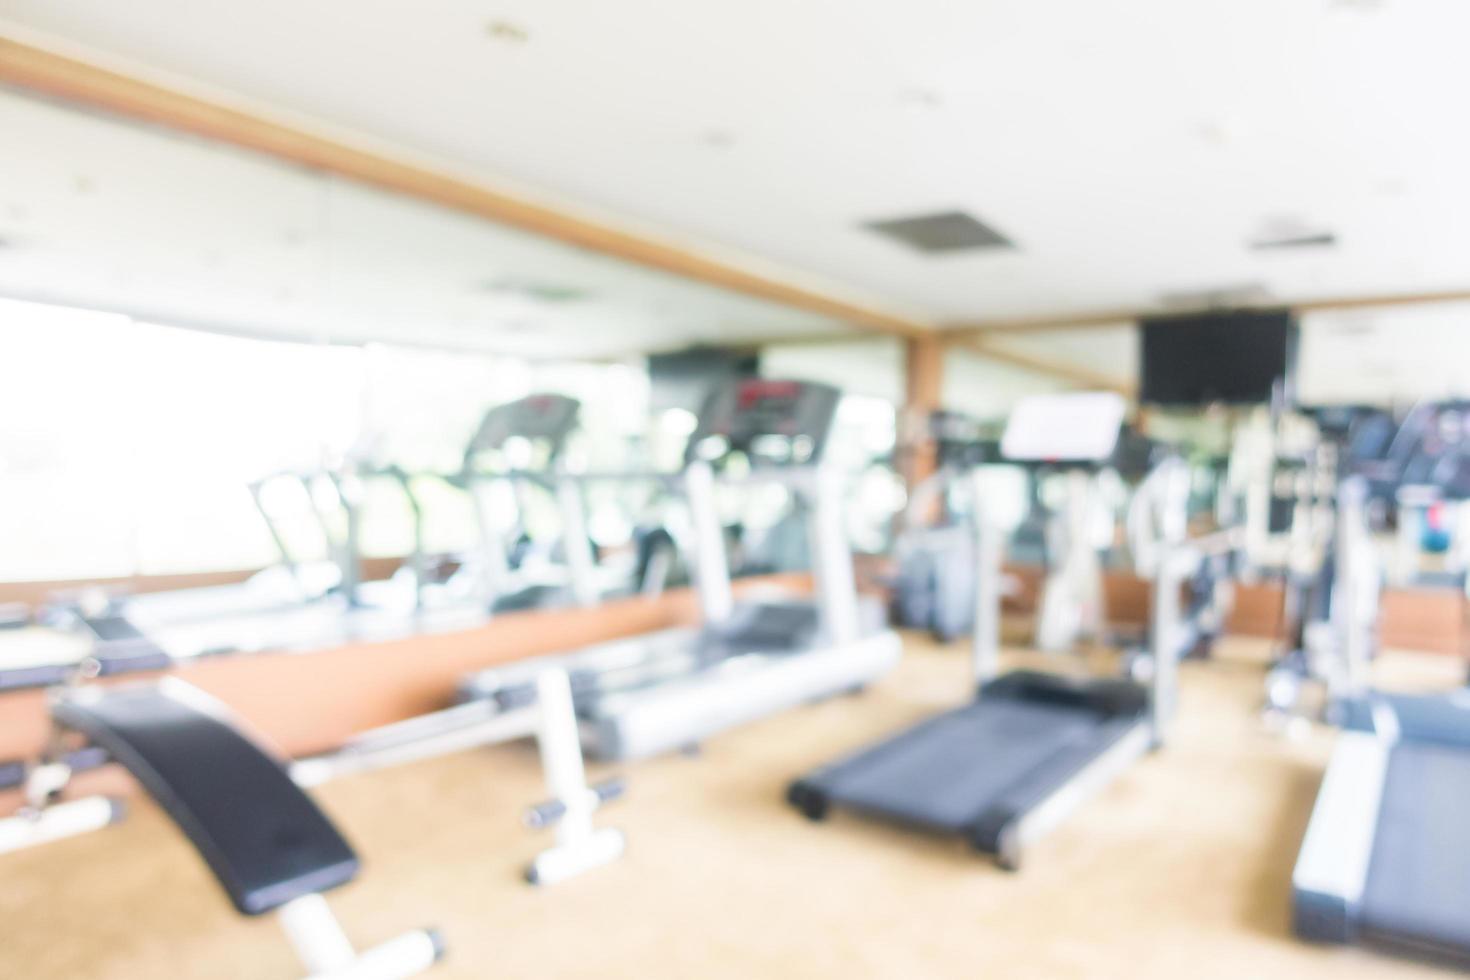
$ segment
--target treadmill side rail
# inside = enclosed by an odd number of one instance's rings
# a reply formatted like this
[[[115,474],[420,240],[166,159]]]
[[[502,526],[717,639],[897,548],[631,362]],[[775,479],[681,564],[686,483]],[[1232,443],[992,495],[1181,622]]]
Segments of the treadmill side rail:
[[[1339,735],[1319,791],[1293,873],[1293,928],[1298,936],[1315,941],[1346,943],[1356,938],[1358,914],[1367,882],[1392,743],[1368,732],[1348,731]]]
[[[1153,744],[1152,732],[1143,722],[1115,723],[1117,734],[1109,747],[1063,778],[1055,779],[1049,792],[1016,808],[1011,818],[995,828],[972,838],[972,844],[995,855],[997,863],[1006,870],[1019,870],[1025,850],[1059,825],[1082,804],[1099,793],[1136,761],[1150,752]]]
[[[623,761],[643,758],[692,746],[711,735],[798,705],[862,687],[896,665],[901,656],[901,641],[895,632],[883,631],[848,646],[775,655],[754,664],[730,664],[738,669],[702,671],[608,699],[603,711],[588,720],[589,751],[599,759]]]

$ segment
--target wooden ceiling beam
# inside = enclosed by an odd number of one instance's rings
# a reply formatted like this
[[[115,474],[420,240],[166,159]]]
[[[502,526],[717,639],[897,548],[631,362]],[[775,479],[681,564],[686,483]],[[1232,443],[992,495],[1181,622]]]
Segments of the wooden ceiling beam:
[[[975,339],[1000,335],[1059,330],[1095,329],[1135,322],[1144,317],[1185,314],[1205,311],[1180,308],[1119,310],[1068,315],[974,321],[948,325],[944,332],[953,342],[963,344]],[[1238,305],[1243,308],[1266,308],[1289,307],[1299,312],[1374,309],[1461,302],[1470,302],[1470,290],[1449,290],[1309,299],[1298,301],[1254,301]]]
[[[950,346],[958,347],[989,360],[1062,380],[1077,387],[1092,390],[1114,391],[1130,399],[1136,398],[1137,390],[1135,385],[1111,375],[1047,357],[1006,348],[990,340],[971,336],[949,338]]]
[[[658,240],[622,230],[540,204],[431,167],[336,139],[247,110],[195,95],[0,33],[0,84],[208,138],[513,227],[583,249],[698,282],[835,319],[869,332],[912,338],[930,331],[932,324],[775,278]]]

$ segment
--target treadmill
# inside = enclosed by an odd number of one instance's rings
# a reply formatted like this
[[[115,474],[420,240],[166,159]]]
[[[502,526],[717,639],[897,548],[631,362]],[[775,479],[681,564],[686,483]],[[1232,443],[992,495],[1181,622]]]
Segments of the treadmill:
[[[674,562],[674,538],[661,528],[636,529],[634,551],[622,561],[600,561],[588,532],[583,495],[586,485],[595,482],[649,482],[659,486],[668,482],[667,475],[646,472],[610,473],[573,472],[566,467],[566,443],[579,425],[581,402],[561,394],[536,393],[489,409],[465,451],[460,472],[449,480],[473,498],[481,545],[449,583],[469,582],[461,591],[478,596],[493,613],[575,606],[589,607],[603,600],[660,593]],[[529,547],[522,518],[526,505],[526,492],[537,487],[554,500],[562,528],[554,549]]]
[[[251,485],[252,495],[280,554],[280,562],[243,583],[103,598],[84,592],[70,600],[53,603],[42,616],[45,624],[81,635],[92,673],[104,675],[159,669],[211,655],[312,650],[351,643],[384,641],[475,628],[497,613],[552,605],[591,604],[596,600],[595,568],[585,535],[568,536],[584,548],[568,547],[570,570],[532,561],[512,570],[507,554],[509,531],[501,521],[504,499],[488,492],[500,480],[519,491],[530,481],[548,487],[562,504],[567,490],[558,481],[556,466],[567,435],[576,427],[578,401],[556,394],[536,394],[489,409],[466,450],[463,467],[448,480],[471,494],[481,523],[482,545],[447,582],[430,582],[424,568],[421,516],[407,473],[396,466],[372,467],[357,461],[337,469],[277,473]],[[403,491],[415,514],[414,549],[397,575],[385,581],[363,581],[359,545],[363,480],[389,478]],[[263,487],[279,480],[296,481],[309,501],[329,551],[326,562],[302,562],[291,553],[284,533],[264,501]],[[0,689],[56,684],[76,670],[76,659],[59,656],[47,663],[44,645],[1,635]],[[545,462],[545,470],[503,467],[488,472],[483,463],[518,438]],[[582,527],[579,501],[574,514]]]
[[[1197,561],[1192,550],[1180,547],[1163,558],[1154,584],[1151,687],[1126,679],[1077,679],[1021,669],[997,677],[1002,540],[987,523],[977,498],[975,526],[979,535],[974,669],[978,689],[974,701],[927,720],[797,780],[788,788],[788,801],[812,821],[821,821],[835,808],[929,832],[959,837],[1009,871],[1019,869],[1024,850],[1130,765],[1163,742],[1165,722],[1172,716],[1178,655],[1193,642],[1182,616],[1181,588]],[[1087,393],[1040,396],[1020,402],[1008,422],[1001,449],[1009,459],[1088,467],[1109,459],[1122,422],[1125,403],[1116,395]]]
[[[1470,750],[1470,688],[1439,695],[1398,695],[1363,688],[1333,702],[1332,717],[1342,726],[1320,788],[1293,873],[1293,928],[1301,938],[1330,944],[1359,942],[1400,952],[1470,963]],[[1421,404],[1405,421],[1387,456],[1394,466],[1382,469],[1357,492],[1381,498],[1400,496],[1406,488],[1434,492],[1440,500],[1470,500],[1470,403]]]
[[[843,476],[824,461],[824,450],[841,395],[837,389],[816,383],[746,378],[719,385],[705,400],[680,475],[693,528],[692,569],[703,618],[701,626],[675,628],[595,646],[552,659],[569,672],[587,753],[602,759],[629,760],[692,747],[710,735],[797,705],[861,688],[897,664],[901,641],[888,626],[881,603],[859,599],[842,518]],[[816,596],[770,595],[736,601],[732,589],[723,528],[717,506],[717,485],[738,486],[772,482],[786,486],[803,515],[809,536]],[[512,704],[544,659],[494,668],[466,677],[461,697]]]

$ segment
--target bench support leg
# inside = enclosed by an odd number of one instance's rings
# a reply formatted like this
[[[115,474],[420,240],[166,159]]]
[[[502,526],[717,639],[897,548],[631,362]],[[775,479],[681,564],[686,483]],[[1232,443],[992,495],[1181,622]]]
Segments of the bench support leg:
[[[527,871],[527,879],[537,885],[555,883],[617,859],[624,851],[624,838],[619,830],[594,827],[593,816],[606,797],[587,784],[569,678],[564,670],[546,669],[536,679],[539,718],[536,735],[547,788],[559,811],[556,817],[556,846],[539,855]]]
[[[26,810],[16,815],[0,820],[0,854],[40,845],[54,841],[99,830],[120,819],[123,810],[121,804],[107,797],[95,796],[46,806],[40,809]]]
[[[280,922],[291,944],[308,971],[309,980],[399,980],[426,971],[442,955],[442,945],[435,934],[427,930],[411,932],[359,954],[354,949],[322,895],[314,894],[295,899],[277,909]]]

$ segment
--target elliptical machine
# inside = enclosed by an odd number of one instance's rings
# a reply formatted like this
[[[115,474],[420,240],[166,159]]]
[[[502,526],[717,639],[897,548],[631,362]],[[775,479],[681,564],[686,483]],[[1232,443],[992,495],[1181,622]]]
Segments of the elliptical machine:
[[[946,644],[970,633],[975,623],[976,570],[978,566],[974,523],[978,518],[978,505],[973,499],[967,514],[955,506],[955,496],[969,491],[979,467],[1001,461],[997,440],[982,438],[980,423],[953,412],[934,412],[929,423],[936,445],[936,472],[914,488],[902,518],[903,528],[893,544],[897,568],[893,583],[892,616],[897,625],[930,630],[938,641]]]
[[[1383,584],[1383,558],[1374,539],[1374,529],[1385,521],[1397,487],[1420,439],[1413,434],[1423,423],[1396,428],[1389,413],[1374,409],[1344,408],[1318,411],[1317,419],[1324,438],[1322,448],[1336,481],[1328,540],[1316,542],[1315,564],[1309,572],[1288,575],[1283,598],[1283,619],[1286,624],[1287,646],[1268,673],[1266,684],[1266,716],[1273,722],[1288,722],[1299,715],[1302,689],[1311,682],[1321,683],[1327,703],[1359,693],[1367,688],[1369,667],[1378,647],[1379,594]]]

